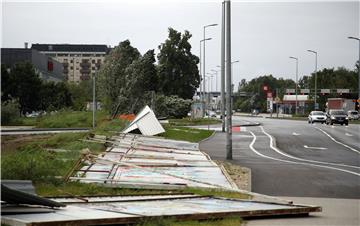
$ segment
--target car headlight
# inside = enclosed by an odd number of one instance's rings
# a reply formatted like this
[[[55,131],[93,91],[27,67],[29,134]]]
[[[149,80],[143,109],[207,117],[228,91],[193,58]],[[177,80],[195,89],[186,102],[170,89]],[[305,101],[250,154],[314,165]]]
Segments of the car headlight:
[[[335,117],[333,116],[331,116],[331,119],[335,119]]]
[[[345,117],[346,120],[350,119],[348,118],[350,117]]]

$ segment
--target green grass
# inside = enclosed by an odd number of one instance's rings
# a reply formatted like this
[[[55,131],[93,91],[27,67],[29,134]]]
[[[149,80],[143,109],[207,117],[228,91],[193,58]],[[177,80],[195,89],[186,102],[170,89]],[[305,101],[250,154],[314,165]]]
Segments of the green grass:
[[[63,110],[55,113],[32,118],[23,117],[19,119],[16,125],[19,126],[34,126],[38,128],[59,128],[82,127],[92,127],[92,111],[77,111]],[[106,120],[107,116],[106,111],[96,111],[96,124],[101,124],[102,121]]]
[[[160,135],[168,139],[179,140],[187,141],[192,142],[199,142],[204,139],[207,138],[213,134],[213,131],[198,129],[184,127],[174,126],[165,125],[164,127],[165,131],[166,132]]]
[[[169,124],[175,126],[188,126],[201,125],[205,125],[216,124],[221,123],[221,120],[213,118],[201,118],[195,119],[188,117],[180,119],[169,119]]]

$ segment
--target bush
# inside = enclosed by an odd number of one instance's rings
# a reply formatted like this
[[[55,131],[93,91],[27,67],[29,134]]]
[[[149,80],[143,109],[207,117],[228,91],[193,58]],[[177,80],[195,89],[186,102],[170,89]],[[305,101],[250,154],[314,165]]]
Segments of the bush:
[[[1,124],[4,125],[13,125],[19,122],[20,121],[20,117],[19,104],[17,101],[7,101],[3,103],[1,103]]]
[[[186,117],[191,108],[192,101],[183,99],[177,96],[170,96],[158,95],[156,96],[155,109],[156,114],[159,118],[160,117],[181,118]]]

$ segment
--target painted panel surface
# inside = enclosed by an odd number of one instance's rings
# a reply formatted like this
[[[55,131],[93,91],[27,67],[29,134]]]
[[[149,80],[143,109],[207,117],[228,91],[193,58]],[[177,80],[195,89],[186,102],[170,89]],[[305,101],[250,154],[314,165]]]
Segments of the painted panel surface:
[[[150,196],[127,196],[123,197],[119,196],[109,197],[84,197],[89,202],[78,202],[73,198],[54,198],[53,201],[68,203],[66,207],[59,209],[55,209],[54,213],[45,213],[6,215],[2,216],[2,223],[6,223],[10,225],[46,225],[51,223],[53,225],[62,225],[66,223],[76,225],[100,224],[105,222],[114,224],[119,223],[132,223],[136,222],[143,217],[158,217],[169,216],[173,217],[182,216],[182,219],[190,218],[195,219],[207,219],[215,216],[222,217],[236,214],[239,216],[257,216],[287,214],[297,214],[322,211],[320,207],[312,206],[289,205],[268,203],[242,200],[226,199],[207,197],[183,195],[158,195]]]
[[[137,184],[143,187],[147,184],[152,185],[158,185],[165,189],[168,185],[172,187],[175,185],[198,187],[223,188],[235,188],[227,179],[220,168],[210,159],[203,153],[199,151],[198,144],[188,142],[168,140],[161,138],[140,136],[128,134],[125,136],[115,136],[111,138],[114,142],[112,147],[107,148],[106,152],[102,153],[95,163],[90,164],[81,168],[72,179],[87,183],[95,183],[116,186],[132,185]]]

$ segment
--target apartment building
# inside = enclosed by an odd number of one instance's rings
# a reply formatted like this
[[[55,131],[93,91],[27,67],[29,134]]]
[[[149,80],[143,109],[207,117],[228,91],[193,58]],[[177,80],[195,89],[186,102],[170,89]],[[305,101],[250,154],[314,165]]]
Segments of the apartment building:
[[[32,49],[35,49],[46,55],[55,59],[63,64],[63,72],[67,81],[78,83],[83,80],[89,80],[95,73],[100,67],[104,63],[105,57],[109,52],[110,48],[105,45],[81,44],[32,44]]]

